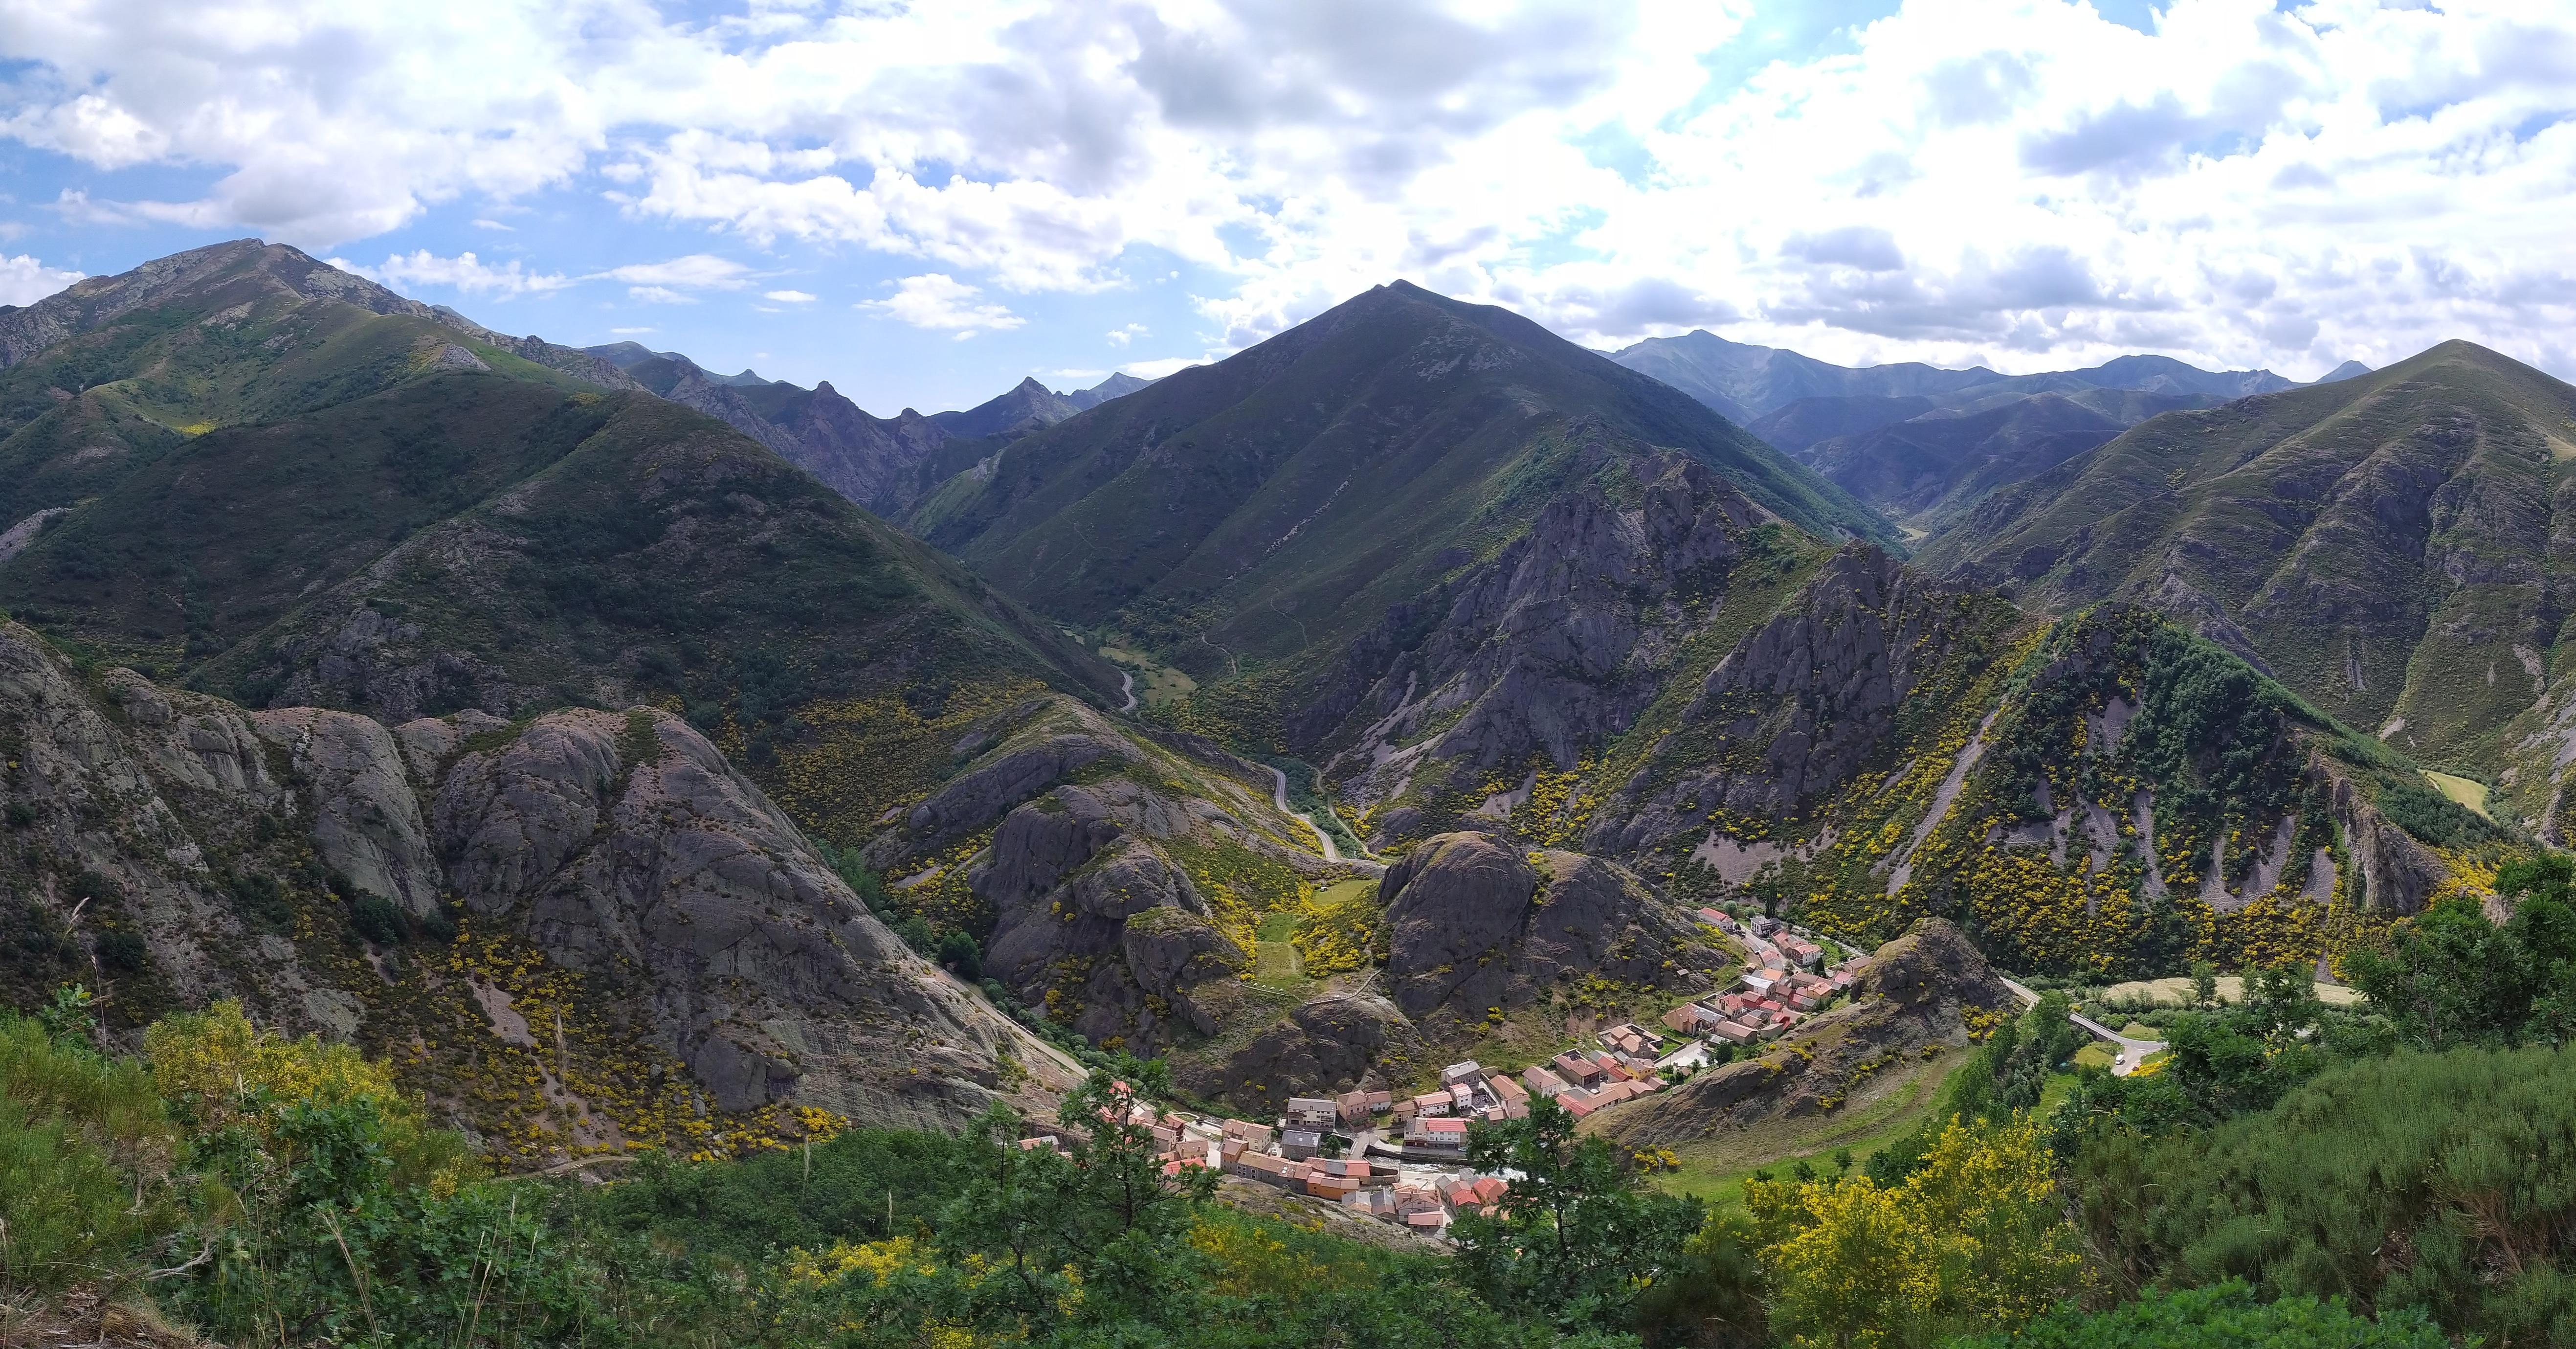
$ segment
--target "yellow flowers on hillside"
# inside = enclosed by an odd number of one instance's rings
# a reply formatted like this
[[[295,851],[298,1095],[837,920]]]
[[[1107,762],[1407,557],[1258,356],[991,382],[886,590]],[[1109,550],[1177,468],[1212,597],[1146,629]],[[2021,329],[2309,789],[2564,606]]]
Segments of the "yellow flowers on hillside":
[[[370,1098],[389,1116],[417,1113],[406,1094],[399,1089],[388,1064],[369,1060],[348,1044],[326,1044],[312,1035],[294,1040],[260,1031],[249,1022],[239,1002],[225,998],[203,1013],[177,1013],[147,1028],[144,1047],[157,1090],[167,1099],[198,1099],[219,1110],[220,1103],[260,1091],[278,1099],[329,1105]]]
[[[1342,882],[1316,894],[1310,889],[1301,895],[1297,908],[1297,925],[1292,940],[1308,976],[1320,977],[1365,969],[1382,956],[1377,948],[1381,938],[1378,928],[1382,915],[1375,881]]]
[[[2039,1124],[2026,1116],[2006,1125],[1974,1126],[1954,1122],[1941,1133],[1918,1170],[1899,1185],[1882,1186],[1862,1175],[1799,1182],[1747,1181],[1745,1192],[1773,1284],[1771,1327],[1794,1345],[1884,1349],[1939,1341],[1951,1334],[2017,1326],[2085,1288],[2086,1268],[2078,1234],[2062,1220]]]

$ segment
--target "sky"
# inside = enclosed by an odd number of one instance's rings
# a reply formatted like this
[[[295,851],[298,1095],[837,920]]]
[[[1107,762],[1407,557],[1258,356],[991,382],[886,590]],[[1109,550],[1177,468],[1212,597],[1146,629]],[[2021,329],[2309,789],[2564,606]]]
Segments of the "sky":
[[[2018,371],[2078,367],[2137,350],[2309,379],[2350,357],[2378,366],[2459,336],[2576,378],[2576,3],[1959,0],[1098,0],[872,0],[683,5],[624,0],[354,4],[339,0],[0,0],[0,302],[27,304],[75,280],[229,237],[284,241],[503,330],[578,345],[633,339],[729,371],[832,384],[872,412],[969,406],[1032,374],[1061,389],[1223,357],[1392,278],[1523,312],[1572,340],[1603,349],[1698,328],[1852,364],[1908,359]]]

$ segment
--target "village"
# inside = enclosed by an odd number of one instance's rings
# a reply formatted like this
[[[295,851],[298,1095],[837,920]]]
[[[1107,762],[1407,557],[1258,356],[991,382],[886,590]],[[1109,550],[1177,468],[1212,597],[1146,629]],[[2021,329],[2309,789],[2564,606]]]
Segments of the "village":
[[[1663,1032],[1628,1021],[1593,1032],[1594,1048],[1578,1045],[1514,1073],[1463,1060],[1443,1068],[1437,1089],[1402,1096],[1384,1089],[1289,1099],[1283,1115],[1264,1123],[1131,1103],[1127,1123],[1152,1130],[1167,1175],[1197,1166],[1322,1202],[1442,1241],[1456,1218],[1487,1212],[1505,1200],[1512,1176],[1475,1171],[1468,1160],[1470,1131],[1480,1123],[1526,1118],[1532,1098],[1543,1095],[1579,1120],[1678,1082],[1703,1067],[1732,1060],[1743,1047],[1776,1039],[1846,994],[1870,960],[1852,952],[1828,966],[1829,943],[1767,916],[1740,916],[1702,907],[1695,917],[1733,940],[1745,953],[1744,971],[1726,985],[1673,1008],[1662,1017]],[[1052,1136],[1041,1134],[1020,1140],[1023,1148],[1060,1146]]]

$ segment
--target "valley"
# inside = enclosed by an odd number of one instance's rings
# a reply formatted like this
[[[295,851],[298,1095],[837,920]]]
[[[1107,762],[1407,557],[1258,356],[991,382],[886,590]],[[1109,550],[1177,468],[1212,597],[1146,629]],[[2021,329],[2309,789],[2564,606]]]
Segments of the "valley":
[[[1013,1007],[1105,1051],[1167,1056],[1187,1091],[1257,1110],[1302,1093],[1402,1082],[1466,1053],[1544,1056],[1592,1027],[1661,1014],[1729,961],[1684,914],[1703,902],[1749,903],[1872,947],[1930,916],[1966,923],[1986,954],[2022,974],[2112,981],[2292,962],[2321,971],[2443,894],[2472,888],[2548,810],[2551,768],[2509,783],[2504,722],[2553,716],[2539,684],[2446,758],[2407,759],[2444,721],[2399,695],[2410,731],[2371,736],[2169,568],[2157,586],[2089,581],[2094,564],[1997,575],[1990,559],[2042,527],[2028,502],[2069,474],[2144,476],[2186,436],[2198,457],[2153,490],[2211,495],[2257,447],[2466,371],[2530,405],[2550,384],[2452,351],[2310,387],[2141,359],[2055,377],[1891,367],[1858,372],[1697,335],[1601,358],[1505,313],[1386,286],[1221,363],[1062,396],[1033,381],[966,413],[876,421],[839,398],[628,344],[578,351],[492,335],[277,246],[209,248],[0,317],[22,354],[0,383],[38,392],[0,450],[25,465],[11,502],[26,536],[0,571],[0,598],[69,660],[56,699],[122,707],[109,675],[270,716],[305,706],[461,741],[559,710],[675,719],[749,780],[882,919]],[[414,785],[421,825],[322,854],[306,873],[150,862],[70,819],[18,860],[27,894],[61,893],[65,867],[212,914],[253,880],[305,904],[365,893],[445,923],[472,828],[432,845],[438,768],[375,771]],[[1990,480],[1861,446],[1926,422],[2061,425],[2084,433]],[[194,953],[212,937],[144,926],[156,988],[245,988]],[[280,823],[320,840],[349,809],[317,786]],[[1862,462],[1914,463],[1957,509],[1927,507]],[[2084,486],[2058,499],[2129,511],[2145,489]],[[1876,508],[1931,532],[1911,565]],[[1731,406],[1844,486],[1718,417]],[[121,426],[116,454],[58,447]],[[367,869],[358,856],[419,856],[412,874]],[[638,1028],[680,1044],[672,1008]],[[769,1031],[768,1064],[804,1059]]]
[[[874,418],[844,398],[628,343],[577,349],[500,335],[279,246],[244,239],[0,311],[0,724],[6,727],[3,993],[29,1012],[77,982],[111,1048],[214,1004],[261,1031],[354,1046],[499,1171],[559,1175],[671,1155],[712,1167],[876,1129],[951,1135],[1040,1122],[1123,1072],[1195,1114],[1139,1125],[1172,1168],[1207,1129],[1292,1121],[1319,1101],[1422,1100],[1470,1080],[1478,1129],[1550,1116],[1675,1192],[1758,1212],[1825,1163],[1901,1177],[1951,1117],[2097,1093],[2064,1000],[2173,995],[2218,970],[2241,1017],[2277,976],[2350,1005],[2429,914],[2514,914],[2500,887],[2557,842],[2573,747],[2552,519],[2576,389],[2466,343],[2311,384],[2142,357],[2055,375],[1835,365],[1695,333],[1603,355],[1508,312],[1392,282],[1214,363],[1061,393],[1034,379],[967,411]],[[1419,1132],[1368,1122],[1360,1146],[1421,1163]],[[1779,922],[1864,959],[1800,956]]]

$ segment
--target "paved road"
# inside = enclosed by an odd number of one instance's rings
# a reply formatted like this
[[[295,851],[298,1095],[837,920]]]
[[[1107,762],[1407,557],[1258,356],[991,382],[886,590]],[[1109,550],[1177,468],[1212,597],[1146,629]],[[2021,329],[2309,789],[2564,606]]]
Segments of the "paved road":
[[[2121,1035],[2098,1022],[2080,1014],[2070,1014],[2074,1023],[2113,1045],[2118,1053],[2111,1071],[2116,1076],[2128,1076],[2143,1064],[2147,1058],[2166,1049],[2165,1042],[2133,1039]]]
[[[1279,811],[1303,822],[1314,832],[1322,846],[1323,854],[1329,863],[1344,861],[1331,833],[1320,827],[1310,816],[1291,810],[1287,795],[1287,779],[1283,770],[1273,766],[1270,770],[1274,778],[1274,805]]]
[[[1131,673],[1122,670],[1122,695],[1125,701],[1119,712],[1124,713],[1131,713],[1135,710],[1138,700],[1133,691],[1133,677]]]

